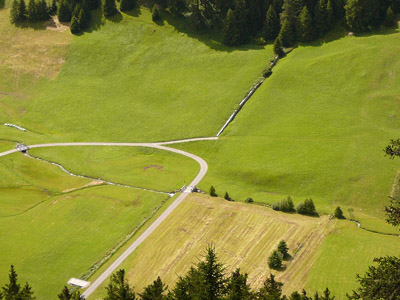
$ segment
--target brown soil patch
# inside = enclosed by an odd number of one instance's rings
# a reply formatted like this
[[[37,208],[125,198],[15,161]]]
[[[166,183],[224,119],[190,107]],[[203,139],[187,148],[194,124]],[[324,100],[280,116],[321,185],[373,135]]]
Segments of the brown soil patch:
[[[163,168],[163,166],[157,165],[148,165],[150,166],[146,166],[142,169],[147,170],[151,168],[155,168],[159,170],[160,172]]]

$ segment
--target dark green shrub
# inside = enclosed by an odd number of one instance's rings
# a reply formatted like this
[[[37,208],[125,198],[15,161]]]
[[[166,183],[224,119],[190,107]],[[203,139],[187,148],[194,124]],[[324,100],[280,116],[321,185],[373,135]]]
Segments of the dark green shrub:
[[[209,191],[209,195],[213,197],[217,197],[218,195],[217,196],[216,191],[214,187],[212,186],[211,186]]]
[[[245,201],[245,203],[252,203],[255,201],[250,197],[248,197]]]
[[[300,214],[312,216],[318,216],[318,212],[317,212],[314,204],[312,199],[307,199],[303,202],[305,203],[300,203],[297,208],[297,212]]]
[[[345,219],[343,212],[339,206],[337,207],[336,208],[334,214],[335,217],[339,219]]]

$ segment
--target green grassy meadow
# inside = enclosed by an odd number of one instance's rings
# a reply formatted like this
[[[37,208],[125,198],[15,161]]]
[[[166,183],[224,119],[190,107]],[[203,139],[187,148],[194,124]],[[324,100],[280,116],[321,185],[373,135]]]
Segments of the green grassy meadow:
[[[25,157],[20,154],[14,154],[0,160],[0,229],[2,233],[0,240],[1,255],[0,264],[0,284],[6,281],[8,270],[11,264],[15,265],[22,281],[29,281],[33,288],[38,299],[53,299],[70,277],[81,277],[97,261],[101,258],[130,232],[152,214],[168,197],[167,195],[113,186],[105,186],[91,180],[69,176],[56,167],[44,162]]]
[[[72,173],[76,174],[85,175],[94,178],[99,178],[118,183],[144,188],[167,192],[178,190],[186,183],[190,182],[197,174],[199,170],[198,163],[187,157],[173,153],[161,150],[149,148],[115,147],[58,147],[54,148],[31,149],[31,154],[47,160],[59,163]]]
[[[200,187],[207,190],[212,183],[221,195],[227,190],[234,199],[243,200],[251,196],[257,201],[271,203],[287,195],[292,195],[296,204],[310,196],[316,203],[317,209],[324,213],[332,213],[335,205],[341,205],[349,217],[348,208],[352,208],[354,217],[361,219],[365,225],[384,231],[395,231],[383,223],[383,206],[387,203],[399,164],[384,157],[383,149],[391,138],[397,138],[400,125],[399,91],[400,87],[397,77],[400,70],[400,64],[398,60],[400,32],[390,33],[356,37],[343,37],[320,45],[300,46],[278,63],[272,76],[264,83],[230,126],[219,141],[178,145],[183,149],[193,152],[205,158],[210,164],[209,172]],[[382,221],[377,223],[376,216]]]

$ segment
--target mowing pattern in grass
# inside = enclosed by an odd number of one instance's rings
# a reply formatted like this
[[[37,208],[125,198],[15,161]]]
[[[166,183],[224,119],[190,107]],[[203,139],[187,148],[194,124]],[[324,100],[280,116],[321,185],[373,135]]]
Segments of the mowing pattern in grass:
[[[250,274],[249,281],[254,287],[259,287],[270,271],[268,267],[268,258],[281,239],[285,239],[290,249],[290,254],[296,254],[291,262],[286,261],[287,269],[283,272],[271,271],[277,274],[279,279],[285,281],[290,279],[290,283],[284,288],[288,291],[304,286],[306,275],[317,249],[336,221],[329,221],[326,217],[318,219],[294,215],[289,218],[287,214],[278,213],[264,207],[239,203],[233,203],[217,198],[211,198],[203,195],[193,194],[166,220],[162,227],[156,230],[128,259],[121,267],[127,269],[129,280],[139,291],[159,275],[170,285],[177,280],[178,275],[184,275],[190,266],[200,258],[208,243],[214,243],[221,259],[228,267],[227,272],[233,271],[237,267]],[[91,299],[104,296],[104,288],[100,287]]]
[[[346,215],[348,208],[353,207],[356,219],[362,213],[380,217],[383,225],[382,209],[391,191],[393,180],[399,167],[398,163],[385,158],[382,150],[391,138],[397,137],[400,126],[400,84],[399,75],[400,32],[390,34],[359,37],[345,37],[316,47],[310,46],[296,49],[276,66],[273,76],[266,81],[227,130],[223,138],[217,142],[178,146],[204,157],[209,163],[209,173],[200,186],[207,190],[212,183],[221,194],[227,190],[234,199],[243,200],[250,196],[256,201],[272,202],[276,198],[291,195],[296,203],[310,196],[315,202],[318,210],[331,213],[336,205],[344,206]]]
[[[1,160],[0,165],[0,230],[2,234],[0,240],[0,285],[5,282],[10,264],[14,264],[19,271],[22,281],[30,281],[39,300],[55,298],[60,289],[70,277],[79,277],[94,263],[102,258],[105,253],[114,246],[145,219],[166,199],[165,195],[120,187],[104,186],[95,186],[100,183],[85,179],[69,176],[56,167],[46,163],[25,157],[20,154],[15,154]]]
[[[270,47],[248,46],[236,50],[222,45],[211,36],[181,33],[167,22],[161,26],[151,22],[151,14],[143,7],[137,18],[124,14],[118,22],[107,21],[99,30],[74,38],[69,49],[68,57],[58,78],[39,96],[29,103],[7,103],[7,109],[27,111],[22,115],[13,115],[13,121],[33,130],[51,135],[54,139],[95,141],[153,141],[202,136],[215,135],[218,130],[267,65],[272,52]],[[181,28],[181,21],[170,19],[177,28]]]
[[[328,285],[332,292],[336,295],[338,300],[342,299],[346,299],[345,294],[346,292],[350,293],[356,286],[356,274],[364,274],[370,264],[371,265],[374,257],[389,255],[393,255],[398,256],[400,247],[400,237],[386,236],[367,232],[359,229],[353,224],[343,221],[339,221],[337,230],[326,239],[318,251],[318,254],[309,275],[306,286],[311,290],[320,290]]]

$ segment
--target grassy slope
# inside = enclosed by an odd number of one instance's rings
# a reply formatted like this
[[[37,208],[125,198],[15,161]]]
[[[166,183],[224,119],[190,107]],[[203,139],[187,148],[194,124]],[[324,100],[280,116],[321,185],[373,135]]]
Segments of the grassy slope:
[[[74,173],[107,180],[139,187],[169,192],[179,189],[183,186],[185,181],[190,182],[197,174],[199,167],[197,163],[189,158],[176,154],[161,150],[146,148],[99,147],[73,147],[61,148],[53,148],[35,149],[29,152],[36,156],[52,161],[60,163],[70,171]]]
[[[0,286],[5,282],[10,264],[14,264],[17,268],[22,280],[28,280],[33,286],[38,299],[52,299],[70,277],[78,277],[143,220],[165,199],[165,195],[117,187],[103,186],[83,188],[92,182],[86,179],[68,176],[56,167],[49,164],[15,154],[0,160],[0,230],[2,234],[0,238]]]
[[[400,32],[390,34],[359,37],[346,37],[318,46],[299,47],[286,58],[280,61],[271,78],[267,80],[228,129],[223,138],[217,142],[178,146],[201,155],[210,162],[210,171],[200,187],[207,189],[213,183],[221,194],[227,189],[235,199],[242,200],[251,195],[258,201],[273,202],[279,197],[289,194],[298,202],[307,197],[313,197],[320,212],[331,212],[336,204],[348,208],[353,207],[355,216],[381,230],[392,230],[382,222],[370,221],[368,216],[382,218],[382,207],[386,203],[399,165],[384,157],[382,150],[391,138],[395,138],[400,125],[399,93],[400,87],[398,76],[400,64],[398,59]]]
[[[14,103],[11,98],[5,105],[15,111],[26,111],[23,115],[13,114],[12,118],[21,125],[56,139],[69,140],[147,141],[164,140],[197,136],[215,135],[228,116],[267,65],[272,54],[270,47],[248,46],[234,50],[217,43],[212,36],[202,35],[194,35],[190,32],[179,32],[185,25],[180,21],[169,19],[173,26],[166,21],[161,25],[153,24],[149,10],[142,8],[141,12],[136,12],[131,16],[124,14],[106,22],[100,29],[75,38],[71,44],[67,59],[59,76],[52,84],[45,87],[43,93],[28,103]]]
[[[278,274],[278,279],[286,281],[289,277],[292,282],[285,287],[287,292],[304,285],[309,263],[315,255],[318,247],[336,222],[330,221],[326,217],[320,219],[304,217],[296,215],[290,216],[276,212],[260,206],[228,202],[222,199],[198,195],[191,195],[166,221],[165,225],[156,230],[128,259],[121,267],[127,269],[129,281],[135,286],[137,291],[152,282],[159,274],[167,284],[172,285],[179,275],[184,275],[192,264],[196,262],[203,254],[208,244],[214,243],[220,258],[227,266],[227,272],[232,272],[237,266],[249,274],[249,281],[253,287],[259,287],[269,272],[267,261],[269,255],[281,239],[285,239],[288,243],[291,255],[300,248],[292,262],[286,262],[288,268],[283,272]],[[104,295],[104,289],[102,286],[91,298],[96,299]],[[298,273],[299,269],[304,270],[303,274]]]
[[[372,261],[374,257],[389,255],[399,256],[400,238],[393,236],[385,236],[360,230],[355,226],[346,222],[341,222],[335,232],[329,235],[318,251],[318,254],[308,277],[306,287],[313,291],[316,290],[321,290],[328,286],[338,299],[346,299],[345,294],[350,293],[357,286],[356,281],[356,274],[364,275],[368,265],[372,265]]]

